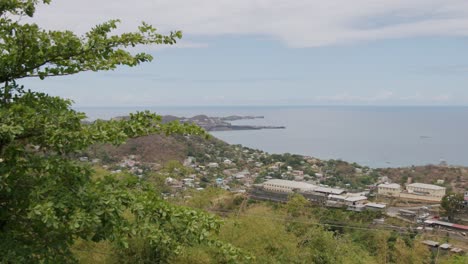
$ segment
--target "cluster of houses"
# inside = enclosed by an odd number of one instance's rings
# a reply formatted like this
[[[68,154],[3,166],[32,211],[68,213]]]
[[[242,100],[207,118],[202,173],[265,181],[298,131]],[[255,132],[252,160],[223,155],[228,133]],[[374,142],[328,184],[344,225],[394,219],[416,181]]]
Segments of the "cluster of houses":
[[[200,183],[197,178],[195,174],[192,174],[187,177],[180,180],[171,177],[167,177],[165,180],[165,184],[169,186],[175,190],[183,190],[189,188],[193,188],[199,191],[203,190],[205,188],[200,187]]]
[[[406,185],[406,189],[403,189],[401,185],[396,183],[385,183],[377,186],[377,194],[385,196],[399,198],[410,200],[415,200],[429,202],[440,202],[446,193],[446,188],[441,186],[429,184],[421,183],[411,183]]]
[[[268,180],[261,184],[256,185],[251,195],[255,198],[260,198],[267,199],[269,194],[274,198],[280,199],[292,193],[299,193],[311,202],[331,207],[347,207],[348,210],[356,211],[371,210],[385,210],[386,206],[385,204],[373,203],[369,202],[367,196],[369,192],[352,193],[345,191],[347,190],[342,189],[319,186],[305,182],[294,181],[278,179],[271,179],[273,180]]]
[[[223,162],[211,162],[204,164],[198,164],[193,157],[189,157],[182,163],[186,167],[192,167],[196,173],[188,175],[185,179],[178,180],[170,176],[166,178],[166,184],[176,190],[180,189],[195,188],[198,190],[203,190],[200,186],[200,178],[207,177],[210,179],[214,179],[214,181],[209,183],[211,185],[213,184],[218,187],[227,190],[231,190],[231,186],[235,181],[236,185],[241,185],[245,187],[250,187],[258,175],[258,172],[252,173],[247,169],[239,170],[235,165],[235,163],[228,159],[224,159]]]
[[[429,240],[424,240],[422,243],[428,246],[431,250],[435,250],[436,251],[440,249],[445,251],[449,251],[452,253],[458,254],[462,254],[463,253],[463,249],[455,247],[454,247],[450,244],[446,243],[438,244],[440,243],[435,241]]]

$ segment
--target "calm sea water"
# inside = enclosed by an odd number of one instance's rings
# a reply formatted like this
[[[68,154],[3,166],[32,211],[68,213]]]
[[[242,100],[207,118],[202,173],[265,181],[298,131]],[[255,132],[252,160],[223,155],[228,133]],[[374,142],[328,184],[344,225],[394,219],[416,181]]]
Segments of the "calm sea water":
[[[230,131],[211,133],[216,137],[233,144],[239,144],[273,153],[291,153],[308,155],[324,159],[340,159],[374,167],[390,167],[431,164],[438,164],[442,160],[454,165],[468,165],[468,107],[384,107],[362,106],[309,106],[305,107],[182,107],[76,108],[86,113],[90,119],[105,118],[126,114],[133,111],[147,109],[164,115],[169,114],[187,117],[202,114],[213,116],[240,115],[264,115],[265,119],[245,120],[233,122],[237,124],[270,125],[286,126],[286,129],[274,130]]]

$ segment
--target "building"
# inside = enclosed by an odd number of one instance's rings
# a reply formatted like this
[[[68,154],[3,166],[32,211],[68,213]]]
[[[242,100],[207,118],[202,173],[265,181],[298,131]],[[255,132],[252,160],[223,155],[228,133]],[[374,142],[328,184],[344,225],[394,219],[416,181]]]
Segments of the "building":
[[[378,194],[382,195],[399,197],[400,194],[402,190],[400,185],[395,183],[388,184],[388,183],[386,184],[382,184],[378,185]]]
[[[425,196],[436,197],[442,199],[446,192],[446,188],[436,185],[420,183],[411,183],[413,184],[408,184],[406,187],[408,194],[412,194]]]
[[[218,168],[219,166],[219,164],[215,162],[212,162],[207,165],[209,168]]]
[[[353,205],[349,205],[347,208],[347,210],[351,211],[360,212],[364,211],[366,208],[367,207],[363,204],[357,204]]]
[[[367,197],[363,196],[343,195],[334,195],[332,194],[328,196],[328,202],[327,204],[332,207],[351,206],[358,206],[359,204],[360,209],[359,211],[364,208],[364,204],[367,200]]]
[[[448,250],[453,246],[451,244],[445,243],[443,244],[442,244],[438,247],[444,250]]]
[[[327,195],[326,194],[312,191],[308,191],[308,192],[302,194],[306,199],[316,204],[320,204],[321,205],[325,204],[327,199]]]
[[[361,204],[362,206],[366,201],[367,203],[367,197],[365,196],[350,196],[350,195],[346,197],[345,200],[346,205],[350,206],[353,205]]]
[[[303,192],[312,191],[318,187],[315,185],[303,182],[299,182],[286,180],[277,179],[273,179],[267,181],[262,184],[263,189],[269,191],[286,193],[290,193],[298,191],[299,192]]]
[[[382,184],[378,185],[378,194],[388,196],[397,197],[403,199],[412,200],[416,200],[430,202],[440,202],[442,198],[446,192],[446,188],[436,185],[421,183],[414,183],[406,185],[406,190],[402,190],[400,185],[395,183],[390,184]]]
[[[428,246],[433,247],[438,247],[439,245],[439,243],[435,241],[429,240],[424,240],[426,241],[422,241],[422,243]]]
[[[346,191],[342,189],[333,188],[325,187],[319,187],[314,190],[316,192],[323,193],[329,195],[329,194],[338,195],[345,193]]]
[[[294,170],[293,169],[292,174],[298,176],[303,176],[304,174],[304,172],[300,170]]]
[[[453,248],[450,250],[452,253],[456,253],[459,254],[463,253],[463,250],[459,248]]]
[[[386,207],[386,204],[374,203],[366,203],[365,205],[367,210],[376,211],[384,211]]]

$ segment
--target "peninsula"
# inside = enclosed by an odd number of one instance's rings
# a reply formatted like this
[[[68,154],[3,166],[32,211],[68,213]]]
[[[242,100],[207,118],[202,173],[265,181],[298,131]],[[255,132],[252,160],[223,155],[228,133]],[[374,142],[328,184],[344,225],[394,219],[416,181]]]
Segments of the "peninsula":
[[[162,118],[162,122],[165,123],[173,121],[178,121],[182,123],[192,123],[197,125],[201,127],[207,131],[223,131],[246,130],[275,129],[285,129],[285,126],[271,126],[249,125],[234,125],[230,123],[233,121],[246,120],[259,119],[263,119],[265,116],[242,116],[234,115],[223,117],[210,117],[206,115],[197,115],[189,118],[185,117],[179,117],[171,115],[163,115]],[[129,116],[119,116],[112,119],[127,119]]]

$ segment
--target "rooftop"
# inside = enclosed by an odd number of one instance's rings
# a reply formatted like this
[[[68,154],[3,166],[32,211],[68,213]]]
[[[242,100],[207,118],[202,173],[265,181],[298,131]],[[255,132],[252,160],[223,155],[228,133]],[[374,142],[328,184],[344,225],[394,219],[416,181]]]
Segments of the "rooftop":
[[[345,192],[344,190],[340,189],[324,187],[319,187],[314,190],[314,191],[318,192],[334,194],[341,194]]]
[[[407,187],[424,188],[424,189],[439,190],[444,190],[447,188],[436,185],[421,183],[411,183],[413,184],[408,184]]]
[[[452,245],[447,243],[445,243],[439,246],[439,247],[443,249],[447,249],[451,248]]]
[[[372,203],[367,203],[366,206],[369,207],[379,208],[382,209],[386,207],[386,204]]]
[[[295,189],[306,190],[313,190],[317,188],[317,186],[315,185],[303,182],[299,182],[286,180],[276,179],[271,179],[273,180],[269,180],[263,183],[263,185],[277,185],[291,188]]]
[[[346,197],[345,201],[352,202],[360,201],[365,200],[367,200],[367,197],[363,196],[349,196],[347,197]]]
[[[368,198],[364,196],[357,196],[339,195],[329,195],[329,198],[339,200],[343,200],[349,202],[353,202],[365,200]]]
[[[428,240],[423,241],[422,243],[430,246],[435,247],[439,245],[439,243],[434,241]]]
[[[397,189],[401,189],[401,186],[399,184],[395,183],[389,183],[385,184],[381,184],[377,186],[379,187],[390,188]]]

